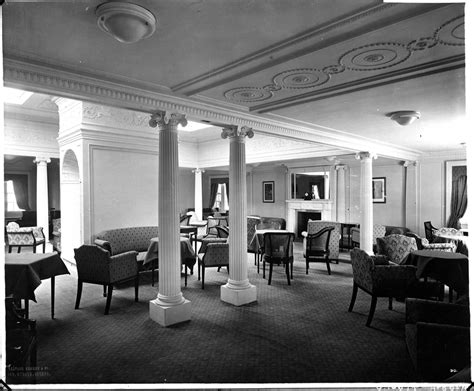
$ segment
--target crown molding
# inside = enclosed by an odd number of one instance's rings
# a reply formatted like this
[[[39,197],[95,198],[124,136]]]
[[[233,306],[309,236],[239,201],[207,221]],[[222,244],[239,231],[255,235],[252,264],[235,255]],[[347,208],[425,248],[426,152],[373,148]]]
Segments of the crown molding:
[[[336,130],[309,124],[302,125],[288,119],[276,120],[267,117],[210,105],[190,99],[166,95],[115,83],[77,74],[72,71],[56,68],[49,66],[25,62],[18,59],[4,58],[4,79],[7,86],[26,89],[31,91],[64,97],[72,99],[89,101],[97,104],[110,106],[153,114],[159,109],[167,112],[187,114],[188,119],[199,121],[203,120],[238,126],[246,126],[254,129],[256,134],[267,134],[275,137],[279,137],[351,151],[359,151],[369,148],[377,152],[380,156],[384,156],[407,160],[415,160],[421,151],[400,148],[394,145],[387,145],[360,137],[346,135]]]
[[[230,63],[206,73],[180,83],[170,88],[175,92],[179,92],[189,96],[199,93],[236,80],[257,72],[314,52],[327,47],[370,32],[431,11],[441,7],[446,7],[446,4],[424,4],[414,5],[409,9],[400,4],[386,3],[367,7],[354,13],[329,22],[325,24],[316,26],[301,33]]]

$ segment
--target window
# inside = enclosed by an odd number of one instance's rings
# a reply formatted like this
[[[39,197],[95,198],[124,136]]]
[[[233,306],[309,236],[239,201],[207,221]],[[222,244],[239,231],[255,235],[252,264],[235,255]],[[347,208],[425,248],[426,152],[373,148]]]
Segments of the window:
[[[4,181],[5,206],[5,210],[8,211],[20,211],[24,210],[18,207],[17,200],[15,194],[12,180]]]
[[[224,183],[220,183],[218,186],[216,197],[213,207],[213,208],[217,208],[220,211],[227,211],[229,208],[228,204],[228,200],[226,190],[226,186]]]

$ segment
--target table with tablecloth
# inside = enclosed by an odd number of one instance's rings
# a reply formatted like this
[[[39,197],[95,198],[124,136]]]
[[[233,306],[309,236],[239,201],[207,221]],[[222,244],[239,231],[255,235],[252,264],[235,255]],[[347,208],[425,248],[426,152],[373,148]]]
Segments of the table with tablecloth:
[[[24,299],[26,308],[28,311],[28,301],[32,300],[36,302],[36,298],[34,292],[43,280],[51,278],[51,315],[54,319],[54,302],[55,276],[69,274],[69,271],[57,252],[52,253],[21,253],[13,254],[11,253],[5,254],[5,292],[6,296],[12,296],[16,299]]]
[[[458,292],[459,296],[468,292],[468,257],[464,254],[433,250],[418,250],[409,253],[402,263],[409,265],[414,265],[417,267],[416,278],[426,277],[431,277],[439,281]]]

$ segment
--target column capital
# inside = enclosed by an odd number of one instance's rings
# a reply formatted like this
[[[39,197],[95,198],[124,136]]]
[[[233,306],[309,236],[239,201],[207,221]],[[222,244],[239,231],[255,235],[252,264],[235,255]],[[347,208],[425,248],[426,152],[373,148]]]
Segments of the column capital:
[[[355,157],[357,160],[376,159],[378,158],[377,154],[369,151],[362,151],[364,152],[360,152],[356,153]]]
[[[239,129],[237,125],[230,125],[222,129],[221,137],[224,139],[229,138],[239,138],[243,139],[246,135],[250,138],[254,137],[254,132],[252,128],[246,126],[242,126],[239,131]]]
[[[187,126],[187,121],[184,114],[178,113],[171,113],[168,118],[165,111],[158,111],[155,113],[151,114],[151,117],[149,121],[149,125],[154,128],[158,126],[160,130],[168,129],[169,130],[176,131],[179,124],[183,126]]]
[[[36,157],[33,161],[33,163],[38,164],[42,163],[46,163],[46,164],[51,162],[51,159],[48,157]]]
[[[203,173],[205,173],[205,170],[204,169],[196,168],[197,169],[193,169],[192,172],[196,174]]]
[[[403,161],[402,163],[403,167],[409,167],[411,166],[416,167],[418,163],[418,161]]]
[[[344,170],[348,167],[344,164],[336,164],[334,167],[334,168],[336,171],[343,170]]]

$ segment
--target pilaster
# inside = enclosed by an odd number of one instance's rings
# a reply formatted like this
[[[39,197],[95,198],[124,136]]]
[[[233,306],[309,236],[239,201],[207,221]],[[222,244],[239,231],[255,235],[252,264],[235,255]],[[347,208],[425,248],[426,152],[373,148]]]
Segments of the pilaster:
[[[336,218],[338,222],[346,222],[346,213],[345,180],[346,166],[341,164],[335,165],[336,185]]]
[[[48,185],[47,164],[51,162],[50,157],[38,157],[33,161],[37,166],[37,185],[36,192],[37,202],[36,200],[37,208],[37,226],[42,227],[46,240],[49,240],[49,216],[48,193]]]
[[[195,174],[195,203],[194,201],[195,212],[198,220],[202,220],[203,213],[202,198],[202,174],[206,171],[201,169],[197,168],[192,172]]]

